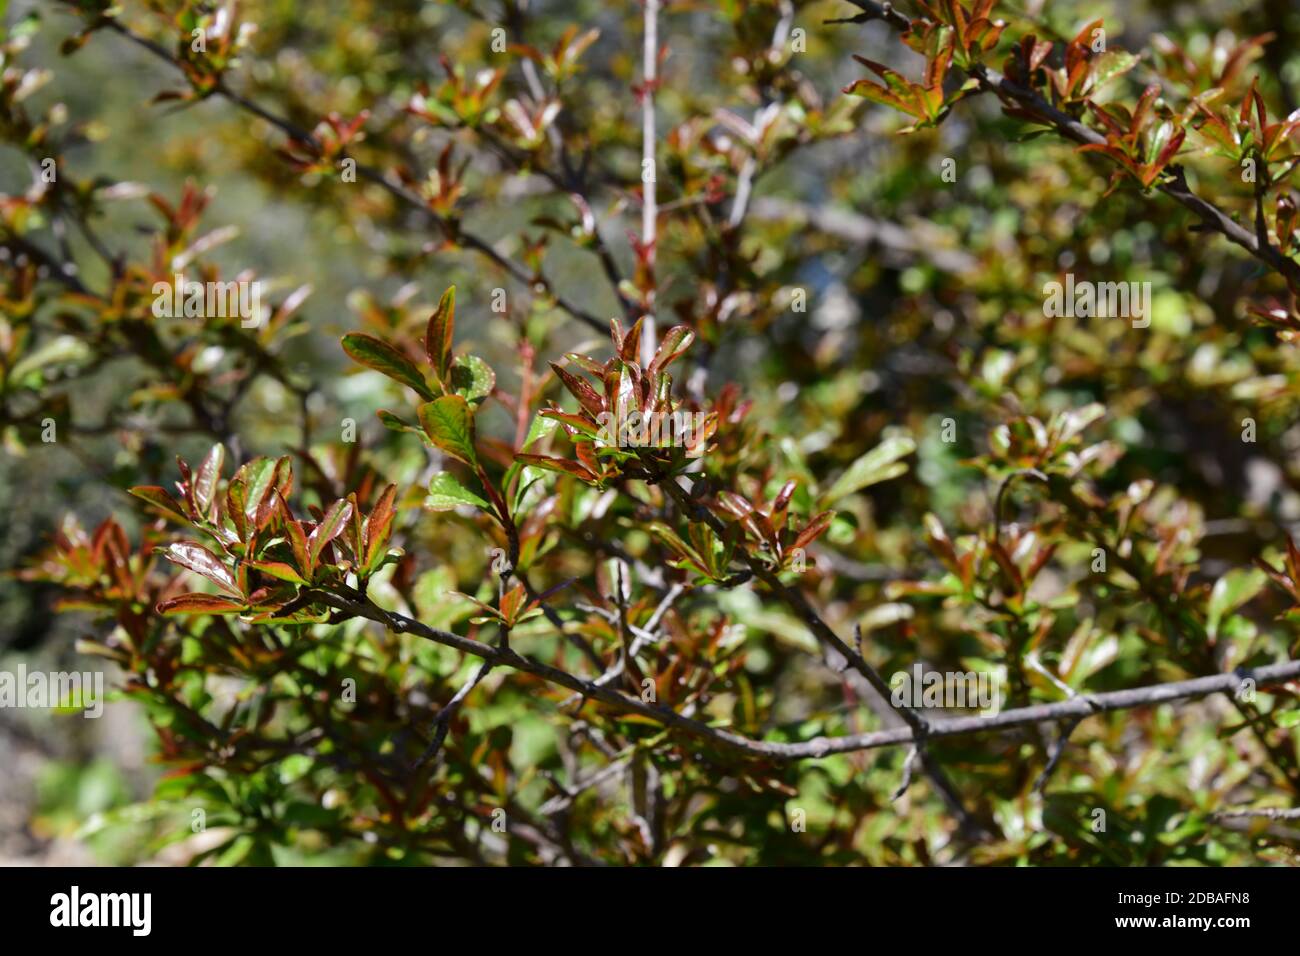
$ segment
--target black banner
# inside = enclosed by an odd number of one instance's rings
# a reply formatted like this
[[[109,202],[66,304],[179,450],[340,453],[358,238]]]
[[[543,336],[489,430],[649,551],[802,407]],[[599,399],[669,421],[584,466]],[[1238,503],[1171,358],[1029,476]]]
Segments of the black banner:
[[[973,945],[1009,929],[1069,940],[1136,937],[1153,940],[1199,935],[1217,942],[1295,928],[1296,875],[1285,869],[982,869],[848,870],[702,869],[698,872],[640,869],[620,871],[433,868],[360,870],[291,869],[135,869],[0,870],[5,935],[20,944],[41,937],[93,937],[117,943],[201,941],[219,944],[244,941],[340,944],[441,925],[451,929],[487,924],[494,935],[534,934],[541,925],[621,932],[679,920],[732,938],[786,919],[793,928],[810,919],[859,925],[865,941],[888,928],[911,935],[939,934],[946,946],[968,937]],[[702,919],[701,907],[712,909],[720,919]]]

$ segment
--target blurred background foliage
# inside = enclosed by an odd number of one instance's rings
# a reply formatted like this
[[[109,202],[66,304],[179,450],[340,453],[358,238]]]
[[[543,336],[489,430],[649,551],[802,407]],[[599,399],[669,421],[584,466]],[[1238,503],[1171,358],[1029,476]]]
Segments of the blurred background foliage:
[[[986,457],[992,430],[1019,416],[1051,417],[1100,402],[1105,414],[1087,433],[1123,451],[1096,486],[1106,499],[1152,481],[1139,523],[1170,528],[1193,586],[1246,579],[1210,660],[1231,664],[1296,655],[1296,626],[1250,561],[1277,556],[1300,517],[1298,347],[1249,314],[1283,292],[1277,279],[1166,199],[1110,182],[1107,165],[973,97],[936,128],[898,136],[908,117],[840,91],[863,74],[854,53],[917,76],[920,62],[884,23],[826,25],[858,11],[845,2],[668,3],[659,30],[669,50],[656,96],[661,145],[658,299],[664,327],[675,314],[695,328],[710,395],[734,381],[753,404],[736,472],[768,498],[790,477],[815,490],[889,436],[915,437],[909,472],[846,498],[800,582],[842,634],[866,617],[871,659],[886,676],[922,660],[935,669],[996,669],[988,633],[967,604],[906,597],[890,586],[945,573],[925,535],[928,512],[953,536],[987,531],[999,485]],[[517,390],[523,342],[542,360],[605,347],[602,336],[466,249],[447,249],[426,220],[377,187],[286,163],[281,132],[221,98],[153,101],[157,92],[185,87],[174,68],[108,29],[69,54],[60,48],[84,23],[67,4],[9,2],[5,69],[50,71],[24,104],[35,114],[62,103],[61,175],[140,185],[174,203],[189,183],[211,196],[201,230],[239,229],[203,257],[227,277],[252,267],[281,300],[304,284],[312,290],[271,346],[298,391],[271,376],[254,379],[225,411],[241,457],[306,449],[350,476],[340,429],[351,418],[366,467],[403,488],[429,478],[426,450],[381,425],[373,413],[400,400],[393,383],[348,361],[337,343],[342,332],[385,325],[394,336],[418,328],[446,286],[457,286],[457,346],[485,357],[505,392]],[[924,779],[893,803],[905,753],[886,749],[752,771],[638,738],[661,789],[661,838],[646,846],[629,809],[645,779],[590,789],[561,818],[573,858],[608,862],[936,864],[1294,863],[1298,832],[1268,825],[1233,830],[1207,817],[1220,806],[1293,801],[1227,703],[1214,700],[1092,719],[1078,729],[1044,797],[1032,787],[1045,759],[1037,735],[949,740],[931,749],[994,837],[965,841]],[[600,32],[560,88],[559,131],[577,156],[589,147],[599,227],[624,275],[634,274],[639,213],[640,4],[534,0],[519,14],[485,2],[243,0],[237,20],[254,25],[229,76],[237,92],[304,128],[369,111],[355,157],[426,183],[448,145],[464,172],[457,221],[521,261],[541,238],[549,284],[596,317],[619,314],[621,301],[573,230],[575,204],[479,131],[412,115],[412,97],[436,98],[449,73],[504,69],[503,95],[527,95],[520,50],[493,51],[492,27],[505,22],[514,42],[549,51],[570,26]],[[443,826],[400,840],[377,822],[366,774],[300,755],[227,770],[169,765],[138,706],[120,702],[105,721],[0,710],[0,857],[232,863],[550,862],[549,852],[513,835],[484,847],[488,824]],[[0,469],[0,567],[28,566],[69,513],[90,529],[113,514],[137,541],[147,520],[121,491],[175,480],[173,456],[200,461],[213,437],[160,429],[189,420],[184,406],[127,398],[148,371],[126,356],[69,382],[69,420],[90,425],[125,405],[116,427],[45,446],[9,419]],[[1300,11],[1290,2],[1029,2],[996,6],[1016,30],[1063,41],[1103,17],[1109,43],[1141,54],[1142,75],[1114,92],[1130,101],[1161,68],[1158,35],[1178,43],[1196,63],[1219,64],[1241,40],[1271,32],[1228,98],[1235,103],[1255,74],[1273,115],[1290,113],[1300,95]],[[550,779],[586,776],[608,756],[531,687],[498,670],[458,716],[434,787],[448,814],[485,819],[495,805],[526,819],[557,792]],[[875,719],[809,651],[804,626],[764,594],[736,588],[680,608],[679,636],[716,624],[739,627],[745,649],[737,672],[700,704],[707,713],[791,740],[868,729]],[[1039,532],[1064,538],[1035,595],[1054,610],[1042,653],[1078,659],[1076,688],[1099,692],[1206,672],[1167,644],[1144,596],[1086,580],[1093,544],[1056,526]],[[362,698],[385,716],[355,738],[364,750],[410,723],[426,727],[473,666],[447,650],[350,624],[335,627],[340,645],[366,661]],[[411,611],[432,626],[463,630],[471,611],[447,592],[491,595],[489,539],[463,514],[419,512],[416,497],[403,524]],[[0,578],[0,665],[86,667],[73,645],[110,627],[83,613],[56,613],[54,584]],[[1068,271],[1096,281],[1151,281],[1152,323],[1044,316],[1041,287]],[[549,579],[597,580],[602,540],[642,559],[652,546],[631,507],[574,533],[554,532]],[[128,259],[148,259],[158,219],[139,193],[98,204],[96,230]],[[1188,151],[1188,182],[1250,219],[1251,190],[1229,161]],[[767,125],[744,228],[727,229],[726,214],[749,155],[736,130],[761,116]],[[186,3],[123,2],[121,18],[172,50]],[[31,186],[30,154],[0,148],[0,194],[22,196]],[[76,234],[66,238],[86,285],[103,288],[111,268]],[[248,703],[258,684],[235,670],[192,689],[196,708],[218,687]],[[485,403],[479,432],[510,441],[516,418],[504,402]],[[1003,517],[1032,527],[1039,501],[1015,491]],[[1284,720],[1275,745],[1295,759],[1296,737]],[[492,291],[510,288],[508,315],[491,311]],[[192,834],[192,808],[204,807],[209,834]],[[791,810],[806,812],[807,832],[791,831]],[[1091,829],[1096,807],[1108,812],[1106,833]],[[1246,418],[1258,423],[1256,442],[1241,441]],[[1296,706],[1288,691],[1265,708]]]

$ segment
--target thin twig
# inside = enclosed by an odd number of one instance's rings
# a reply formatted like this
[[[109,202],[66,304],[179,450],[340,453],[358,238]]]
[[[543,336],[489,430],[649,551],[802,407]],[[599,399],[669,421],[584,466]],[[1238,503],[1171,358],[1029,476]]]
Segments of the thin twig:
[[[921,739],[908,726],[797,743],[786,743],[755,740],[679,714],[666,706],[648,703],[574,675],[506,647],[498,647],[435,628],[401,614],[330,591],[315,589],[303,593],[304,599],[332,607],[349,616],[369,619],[397,633],[409,633],[530,675],[580,693],[623,712],[635,713],[751,757],[780,761],[820,759],[830,755],[917,743]],[[930,724],[924,738],[929,740],[1006,730],[1038,723],[1065,721],[1100,713],[1131,709],[1237,691],[1244,681],[1251,680],[1258,689],[1300,678],[1300,660],[1290,660],[1270,665],[1181,681],[1122,690],[1010,710],[995,715],[952,718]]]
[[[1300,807],[1293,808],[1236,808],[1218,811],[1211,814],[1212,819],[1262,818],[1271,820],[1292,819],[1300,819]]]
[[[1169,178],[1154,188],[1174,199],[1195,214],[1206,227],[1221,234],[1281,275],[1295,289],[1300,289],[1300,264],[1266,242],[1262,243],[1254,232],[1238,223],[1220,208],[1197,195],[1188,187],[1183,169],[1176,164],[1168,167]],[[1105,136],[1053,106],[1037,92],[1016,83],[983,64],[975,63],[965,71],[985,89],[1031,113],[1062,136],[1079,144],[1105,145]],[[865,12],[847,22],[862,22],[879,19],[902,31],[911,28],[912,20],[894,7],[871,0],[848,0]]]
[[[646,294],[646,305],[641,342],[642,367],[649,367],[657,347],[655,287],[655,251],[658,210],[656,188],[657,173],[655,164],[656,146],[655,88],[657,81],[658,42],[657,27],[660,0],[643,0],[644,10],[643,76],[641,95],[642,103],[642,170],[643,190],[641,243],[646,267],[651,285]]]
[[[381,187],[395,198],[426,216],[448,240],[479,253],[524,286],[533,288],[540,284],[561,310],[599,331],[607,331],[609,324],[598,316],[580,307],[552,288],[544,276],[531,274],[525,267],[499,252],[487,240],[465,230],[432,210],[418,195],[373,167],[357,162],[356,169],[358,176]],[[265,121],[292,139],[314,148],[319,146],[314,135],[286,119],[271,112],[254,101],[231,90],[223,80],[216,85],[213,92],[239,108]],[[165,48],[138,34],[114,18],[105,18],[106,26],[180,70],[179,64]],[[341,152],[340,160],[348,157]]]

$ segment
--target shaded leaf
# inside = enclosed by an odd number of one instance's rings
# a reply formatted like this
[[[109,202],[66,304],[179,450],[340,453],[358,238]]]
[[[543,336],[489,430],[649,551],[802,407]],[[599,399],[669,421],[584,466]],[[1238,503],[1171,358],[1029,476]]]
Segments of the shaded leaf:
[[[428,494],[424,503],[425,508],[436,511],[448,511],[463,505],[469,505],[486,511],[489,507],[488,502],[461,485],[451,473],[441,472],[434,476],[429,485]]]
[[[1266,577],[1264,573],[1254,568],[1239,568],[1230,571],[1216,581],[1211,591],[1207,606],[1206,629],[1207,635],[1212,639],[1216,637],[1223,619],[1256,596],[1265,587]]]
[[[295,584],[305,585],[309,583],[297,570],[287,563],[272,561],[249,561],[249,566],[275,578]]]
[[[456,358],[450,368],[450,389],[470,402],[480,401],[490,395],[496,384],[496,376],[491,367],[481,358],[475,355],[468,354]]]
[[[458,395],[447,395],[420,406],[418,413],[420,422],[425,433],[436,446],[456,459],[472,466],[478,465],[475,447],[475,433],[473,413],[465,399]]]
[[[378,338],[362,333],[351,333],[343,337],[342,344],[346,353],[355,361],[413,389],[425,399],[433,399],[435,395],[417,366],[403,353],[392,345]]]
[[[907,436],[896,436],[888,439],[853,462],[822,497],[819,503],[825,508],[842,498],[872,485],[904,474],[908,468],[897,460],[913,453],[916,448],[914,440]]]

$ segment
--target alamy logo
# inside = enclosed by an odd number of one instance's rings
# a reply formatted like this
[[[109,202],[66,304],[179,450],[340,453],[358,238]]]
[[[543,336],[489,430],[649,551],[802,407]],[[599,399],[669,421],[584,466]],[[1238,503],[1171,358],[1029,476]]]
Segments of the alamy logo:
[[[147,936],[151,933],[151,893],[93,893],[81,894],[78,886],[73,885],[69,893],[58,893],[51,897],[50,925],[56,927],[130,927],[136,937]]]
[[[704,453],[706,416],[703,412],[676,411],[672,412],[644,412],[632,410],[619,414],[602,412],[597,419],[600,429],[599,439],[606,445],[623,448],[679,446],[687,448],[687,457],[698,458]]]
[[[1000,680],[996,675],[982,672],[949,672],[935,671],[925,672],[921,664],[913,665],[912,672],[900,671],[891,676],[891,701],[895,707],[915,709],[930,708],[957,709],[978,709],[983,717],[995,716],[1000,710]]]
[[[152,290],[155,297],[152,307],[153,315],[158,318],[241,318],[241,327],[250,328],[259,325],[261,320],[261,281],[202,282],[186,280],[184,273],[175,273],[172,283],[156,282]]]
[[[1088,281],[1075,282],[1074,273],[1067,273],[1064,284],[1054,281],[1046,283],[1044,287],[1044,315],[1049,318],[1062,317],[1106,317],[1131,318],[1133,328],[1147,328],[1151,320],[1151,282],[1108,282],[1096,283]]]
[[[67,707],[83,709],[85,718],[99,718],[103,714],[104,680],[103,672],[28,672],[24,664],[19,664],[16,672],[0,671],[0,708],[21,708],[44,709]]]

